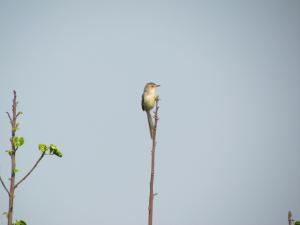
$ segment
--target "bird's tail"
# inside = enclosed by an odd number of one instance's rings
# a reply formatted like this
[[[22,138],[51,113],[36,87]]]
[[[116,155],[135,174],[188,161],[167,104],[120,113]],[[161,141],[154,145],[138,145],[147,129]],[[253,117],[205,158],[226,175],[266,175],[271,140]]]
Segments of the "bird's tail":
[[[150,111],[146,111],[148,120],[149,128],[151,139],[153,139],[153,122],[152,118],[151,113]]]

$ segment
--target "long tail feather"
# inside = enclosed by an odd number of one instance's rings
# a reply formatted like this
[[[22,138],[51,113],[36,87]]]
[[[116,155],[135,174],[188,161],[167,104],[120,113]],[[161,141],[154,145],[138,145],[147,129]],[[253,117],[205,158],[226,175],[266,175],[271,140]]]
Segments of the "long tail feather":
[[[153,122],[152,117],[150,111],[146,111],[148,120],[149,128],[151,139],[153,139]]]

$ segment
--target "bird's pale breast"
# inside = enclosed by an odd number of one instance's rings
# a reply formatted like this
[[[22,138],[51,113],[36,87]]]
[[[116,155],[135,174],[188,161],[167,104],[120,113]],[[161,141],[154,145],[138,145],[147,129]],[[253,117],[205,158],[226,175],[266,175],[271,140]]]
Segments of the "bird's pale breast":
[[[144,107],[146,111],[148,111],[152,109],[155,105],[155,95],[151,94],[145,94],[144,97]]]

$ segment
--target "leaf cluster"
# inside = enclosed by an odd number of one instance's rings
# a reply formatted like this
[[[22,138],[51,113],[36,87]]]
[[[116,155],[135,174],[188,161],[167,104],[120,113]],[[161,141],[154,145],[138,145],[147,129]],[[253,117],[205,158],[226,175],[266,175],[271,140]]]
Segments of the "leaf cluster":
[[[21,220],[16,220],[16,222],[12,225],[27,225],[25,221]]]
[[[16,148],[21,147],[24,143],[24,138],[22,137],[15,136],[13,139],[13,143]]]
[[[39,150],[44,154],[55,155],[59,157],[62,157],[63,155],[62,153],[56,145],[52,144],[51,143],[48,147],[46,144],[39,144]]]

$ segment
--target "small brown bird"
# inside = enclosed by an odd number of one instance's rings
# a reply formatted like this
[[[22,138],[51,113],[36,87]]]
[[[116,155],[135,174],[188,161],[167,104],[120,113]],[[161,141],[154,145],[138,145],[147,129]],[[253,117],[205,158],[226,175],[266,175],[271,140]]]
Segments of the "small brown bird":
[[[149,128],[151,139],[153,138],[153,122],[152,118],[151,113],[150,111],[154,108],[156,101],[157,98],[156,93],[156,88],[161,86],[152,82],[150,82],[145,85],[144,90],[142,97],[142,101],[141,103],[143,112],[144,111],[146,111],[148,120]]]

